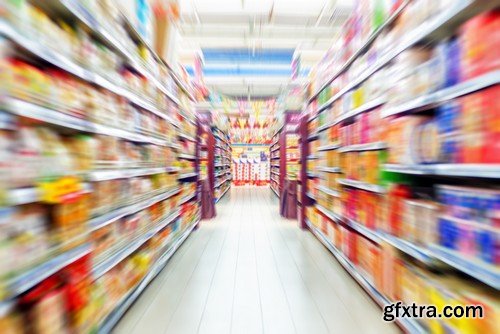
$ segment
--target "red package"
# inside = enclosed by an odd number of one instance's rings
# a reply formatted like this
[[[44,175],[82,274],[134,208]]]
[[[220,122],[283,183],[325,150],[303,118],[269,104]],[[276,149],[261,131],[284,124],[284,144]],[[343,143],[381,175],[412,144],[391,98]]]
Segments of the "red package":
[[[494,70],[500,68],[500,57],[498,57],[498,51],[500,48],[500,11],[496,10],[476,16],[463,25],[462,30],[461,39],[463,50],[463,57],[462,68],[466,80]],[[488,39],[483,37],[488,35]]]
[[[403,199],[410,198],[410,190],[407,186],[398,184],[393,186],[389,191],[387,196],[388,204],[389,226],[389,233],[399,237],[401,233],[402,220],[404,216],[403,207]]]

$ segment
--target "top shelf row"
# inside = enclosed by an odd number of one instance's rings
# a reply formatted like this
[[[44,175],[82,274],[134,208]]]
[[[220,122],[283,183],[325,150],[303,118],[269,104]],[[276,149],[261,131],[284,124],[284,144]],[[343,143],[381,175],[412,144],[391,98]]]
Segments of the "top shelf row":
[[[28,6],[7,4],[3,5],[8,23],[2,17],[0,33],[28,51],[48,62],[84,80],[98,85],[120,95],[124,95],[118,86],[113,84],[114,80],[103,80],[102,76],[96,75],[94,71],[81,66],[67,56],[68,50],[75,47],[75,38],[86,38],[78,30],[74,30],[70,26],[80,27],[95,40],[99,43],[113,51],[107,53],[97,47],[97,53],[104,58],[99,60],[106,62],[108,66],[120,58],[127,64],[127,68],[136,72],[151,82],[151,84],[168,97],[172,102],[181,107],[182,102],[177,98],[172,85],[172,79],[190,100],[194,100],[193,96],[168,64],[158,56],[148,43],[146,43],[124,14],[115,7],[115,13],[104,13],[88,8],[79,1],[71,0],[53,0],[49,1],[37,1],[33,3],[45,13],[36,18],[31,14]],[[64,34],[60,44],[55,48],[50,39]],[[95,65],[94,54],[90,53],[85,56],[88,63]],[[152,108],[137,96],[131,102],[139,101],[147,110]],[[51,17],[64,17],[66,22],[52,22]],[[38,36],[31,39],[24,36]],[[26,20],[30,23],[26,30]],[[18,24],[24,29],[16,29]]]
[[[98,22],[89,10],[77,0],[51,0],[50,2],[55,3],[59,2],[66,10],[89,28],[97,35],[98,35],[105,44],[113,48],[133,62],[135,61],[133,55],[114,36],[107,32],[103,22]],[[147,43],[131,22],[127,16],[120,12],[119,15],[125,29],[134,40],[140,44],[145,46],[154,58],[158,65],[162,65],[166,66],[170,74],[176,83],[193,102],[196,101],[194,97],[189,91],[183,82],[179,78],[170,65],[161,58],[151,46],[149,43]],[[155,81],[157,80],[147,69],[143,69],[145,76]],[[164,93],[168,95],[172,93],[165,90]],[[136,64],[140,68],[141,68],[141,64]],[[162,87],[158,87],[163,90]]]
[[[432,20],[414,28],[412,31],[404,35],[403,40],[397,42],[386,47],[376,63],[371,66],[364,71],[334,96],[318,108],[318,112],[327,108],[337,99],[344,94],[362,83],[404,51],[419,43],[428,43],[436,40],[454,30],[458,24],[482,11],[493,8],[495,1],[489,2],[477,0],[465,0],[458,1],[447,9],[438,13]],[[404,2],[385,22],[368,37],[365,41],[331,77],[311,96],[308,102],[311,103],[336,79],[350,68],[357,59],[367,52],[373,43],[383,32],[387,31],[403,12],[412,1],[409,0]]]

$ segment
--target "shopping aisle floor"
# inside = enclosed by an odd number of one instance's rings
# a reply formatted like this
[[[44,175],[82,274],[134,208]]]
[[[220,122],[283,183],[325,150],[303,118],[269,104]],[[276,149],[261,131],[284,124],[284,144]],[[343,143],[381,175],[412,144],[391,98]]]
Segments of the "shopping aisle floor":
[[[209,221],[202,221],[201,228],[192,235],[178,251],[164,269],[127,313],[115,329],[115,333],[123,334],[138,333],[144,334],[169,333],[181,334],[200,333],[398,333],[398,326],[382,322],[382,311],[353,280],[310,232],[299,230],[296,221],[282,219],[279,215],[278,201],[269,188],[242,188],[232,188],[229,195],[217,205],[217,218]]]

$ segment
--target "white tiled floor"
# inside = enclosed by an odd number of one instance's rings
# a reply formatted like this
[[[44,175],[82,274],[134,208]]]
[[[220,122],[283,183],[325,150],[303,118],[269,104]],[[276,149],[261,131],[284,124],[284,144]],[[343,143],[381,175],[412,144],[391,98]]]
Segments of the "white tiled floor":
[[[127,313],[115,329],[115,333],[122,334],[139,333],[143,334],[170,333],[180,334],[201,333],[395,333],[400,331],[395,325],[382,322],[382,311],[363,291],[310,232],[299,230],[296,221],[282,219],[279,215],[278,200],[269,188],[233,188],[217,206],[217,219],[202,222],[201,228],[192,235],[178,251],[164,269]]]

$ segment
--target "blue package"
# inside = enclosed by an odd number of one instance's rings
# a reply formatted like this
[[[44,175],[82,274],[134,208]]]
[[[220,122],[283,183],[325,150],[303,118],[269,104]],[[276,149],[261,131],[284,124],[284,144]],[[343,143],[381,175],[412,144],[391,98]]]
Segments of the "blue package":
[[[475,242],[477,254],[479,258],[488,263],[495,264],[495,253],[496,239],[494,231],[482,230],[476,230],[475,233]]]
[[[452,38],[447,42],[445,47],[446,57],[446,72],[445,87],[449,87],[458,84],[460,81],[461,73],[460,68],[461,52],[460,45],[457,38]]]
[[[497,195],[496,194],[493,200],[493,209],[491,213],[489,214],[491,215],[490,217],[493,221],[492,225],[498,228],[500,228],[500,224],[496,224],[499,223],[500,223],[500,194]]]
[[[436,116],[439,132],[439,133],[443,135],[455,131],[459,128],[460,124],[459,125],[460,119],[459,120],[460,112],[460,104],[456,101],[451,101],[445,104],[444,104],[437,108]]]
[[[439,237],[441,245],[447,248],[453,249],[457,249],[457,243],[459,231],[455,227],[453,222],[447,219],[443,218],[439,218],[438,225]]]
[[[476,195],[466,192],[464,194],[464,211],[463,209],[464,215],[464,219],[469,220],[475,220],[478,216],[480,210],[479,201],[478,197]]]
[[[458,158],[459,149],[458,148],[458,139],[456,135],[452,135],[442,138],[440,157],[439,159],[444,163],[453,163],[457,162]]]

